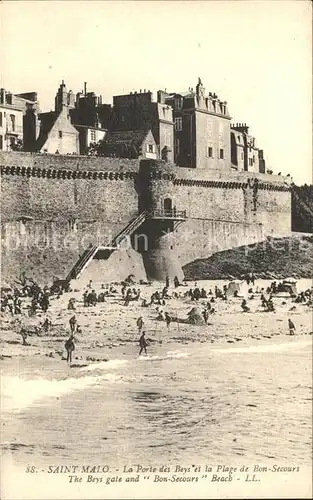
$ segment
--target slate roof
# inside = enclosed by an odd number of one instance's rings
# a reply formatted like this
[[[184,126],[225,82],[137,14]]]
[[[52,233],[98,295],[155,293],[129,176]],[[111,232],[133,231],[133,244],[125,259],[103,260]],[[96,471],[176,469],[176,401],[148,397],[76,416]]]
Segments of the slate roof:
[[[58,115],[55,111],[50,111],[52,112],[41,113],[38,115],[40,122],[40,133],[36,143],[36,149],[39,150],[42,148],[46,141],[48,137],[48,135],[52,128],[56,120]]]
[[[104,142],[110,144],[131,144],[140,147],[143,142],[148,134],[148,130],[135,130],[133,131],[126,131],[112,132],[105,138]]]
[[[114,155],[118,157],[133,158],[137,158],[141,153],[141,147],[148,134],[151,133],[149,130],[134,130],[132,131],[124,131],[112,132],[107,135],[102,142],[101,149],[103,153],[110,156]]]

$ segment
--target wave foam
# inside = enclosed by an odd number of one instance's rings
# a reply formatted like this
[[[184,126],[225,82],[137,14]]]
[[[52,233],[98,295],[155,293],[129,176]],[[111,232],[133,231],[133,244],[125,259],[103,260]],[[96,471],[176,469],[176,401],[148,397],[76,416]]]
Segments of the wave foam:
[[[127,360],[117,359],[113,359],[113,360],[94,363],[80,369],[83,371],[93,371],[99,369],[117,369],[122,365],[126,364],[128,362]]]
[[[163,356],[154,355],[150,356],[149,355],[145,356],[139,357],[139,360],[162,360],[171,359],[184,358],[190,355],[189,354],[189,353],[177,351],[169,351],[168,353]]]
[[[97,385],[100,381],[105,380],[109,382],[118,382],[121,378],[112,374],[107,374],[100,377],[89,376],[78,378],[71,378],[60,380],[54,380],[38,379],[26,380],[16,376],[1,376],[1,410],[9,412],[17,412],[33,405],[34,403],[47,398],[56,398],[78,390],[84,390],[87,386]]]

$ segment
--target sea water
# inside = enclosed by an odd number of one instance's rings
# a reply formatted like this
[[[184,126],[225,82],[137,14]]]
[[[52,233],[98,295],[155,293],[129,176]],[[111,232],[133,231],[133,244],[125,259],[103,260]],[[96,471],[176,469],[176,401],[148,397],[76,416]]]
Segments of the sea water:
[[[108,463],[119,467],[131,462],[147,465],[206,463],[214,462],[229,463],[229,457],[242,463],[271,460],[281,463],[310,463],[312,446],[311,437],[311,403],[312,391],[311,368],[311,336],[275,343],[274,339],[248,346],[195,343],[165,352],[157,344],[149,348],[147,356],[110,360],[72,369],[60,380],[2,376],[2,408],[3,414],[2,441],[4,452],[21,463],[34,463],[38,466],[54,463]]]

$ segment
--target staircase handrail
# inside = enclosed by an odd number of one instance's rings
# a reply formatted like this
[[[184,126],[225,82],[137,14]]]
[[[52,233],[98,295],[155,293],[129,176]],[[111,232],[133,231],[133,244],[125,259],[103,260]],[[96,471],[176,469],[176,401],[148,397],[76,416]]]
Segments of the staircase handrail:
[[[66,280],[69,281],[73,278],[73,273],[76,279],[88,262],[98,250],[99,245],[95,245],[86,250],[74,265],[71,270],[67,276]],[[117,241],[127,235],[131,234],[142,222],[147,216],[147,212],[144,211],[139,214],[111,240],[110,246],[113,247],[118,248]]]
[[[72,278],[74,271],[76,275],[81,272],[82,269],[86,263],[95,252],[96,251],[98,247],[97,246],[93,246],[88,249],[88,251],[85,251],[75,264],[69,273],[66,279],[68,280]]]
[[[141,223],[146,217],[148,212],[144,211],[137,216],[119,233],[113,238],[111,242],[111,246],[113,246],[117,245],[117,243],[118,239],[122,239],[123,237],[128,235],[132,233]]]

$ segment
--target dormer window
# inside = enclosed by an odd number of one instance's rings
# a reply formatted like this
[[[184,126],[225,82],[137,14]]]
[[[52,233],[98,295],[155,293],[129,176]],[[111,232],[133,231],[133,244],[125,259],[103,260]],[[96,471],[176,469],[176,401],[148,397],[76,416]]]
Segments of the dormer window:
[[[175,103],[174,103],[176,111],[177,110],[181,110],[182,108],[182,98],[175,98]]]

